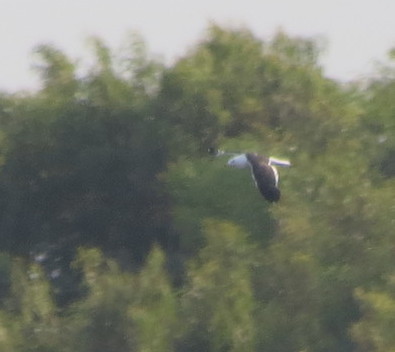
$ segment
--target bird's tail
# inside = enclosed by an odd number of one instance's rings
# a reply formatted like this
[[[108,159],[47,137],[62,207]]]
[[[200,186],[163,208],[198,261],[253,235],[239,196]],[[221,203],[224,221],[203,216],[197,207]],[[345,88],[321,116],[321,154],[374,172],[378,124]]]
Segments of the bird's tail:
[[[263,189],[259,187],[260,192],[265,199],[270,202],[277,202],[280,200],[281,194],[280,190],[276,187],[274,186],[272,187]]]
[[[280,200],[281,194],[280,190],[276,187],[271,187],[269,191],[267,197],[267,199],[271,202],[278,202]]]

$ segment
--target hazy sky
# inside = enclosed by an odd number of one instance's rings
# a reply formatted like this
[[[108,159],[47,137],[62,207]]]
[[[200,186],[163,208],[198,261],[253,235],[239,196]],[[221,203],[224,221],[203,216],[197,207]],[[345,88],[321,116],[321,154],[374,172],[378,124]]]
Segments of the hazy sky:
[[[184,53],[201,38],[210,21],[225,25],[244,25],[264,40],[269,39],[280,27],[289,35],[324,36],[328,41],[328,50],[321,60],[328,76],[344,80],[362,77],[372,70],[374,61],[383,61],[389,49],[395,46],[395,0],[390,0],[2,0],[0,0],[0,90],[13,91],[37,86],[37,78],[31,69],[33,48],[39,43],[53,43],[73,58],[86,57],[86,38],[92,35],[98,35],[114,48],[118,46],[129,30],[139,31],[147,42],[151,52],[162,55],[168,61],[173,60]]]

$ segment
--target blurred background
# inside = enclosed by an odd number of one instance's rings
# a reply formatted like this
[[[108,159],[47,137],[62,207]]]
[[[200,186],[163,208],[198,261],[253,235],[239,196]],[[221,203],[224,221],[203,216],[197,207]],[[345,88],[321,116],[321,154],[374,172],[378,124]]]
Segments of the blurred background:
[[[0,6],[2,55],[0,69],[0,343],[2,352],[49,351],[118,351],[241,351],[390,351],[395,349],[395,267],[394,262],[395,238],[395,70],[392,44],[395,34],[389,15],[392,2],[322,2],[322,6],[311,1],[289,2],[229,1],[227,6],[218,2],[104,1],[97,5],[88,1],[61,3],[45,1],[5,1]],[[280,170],[281,201],[271,205],[260,196],[248,170],[228,169],[226,156],[212,157],[207,151],[211,147],[290,159],[293,167]]]

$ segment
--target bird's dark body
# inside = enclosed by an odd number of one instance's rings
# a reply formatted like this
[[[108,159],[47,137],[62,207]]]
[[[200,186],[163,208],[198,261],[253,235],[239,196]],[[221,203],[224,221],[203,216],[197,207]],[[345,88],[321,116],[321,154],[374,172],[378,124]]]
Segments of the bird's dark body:
[[[251,166],[253,178],[254,178],[256,185],[260,192],[263,197],[270,202],[275,202],[279,201],[280,197],[280,191],[277,187],[276,175],[274,171],[272,166],[269,165],[269,158],[252,153],[246,153],[247,159]]]

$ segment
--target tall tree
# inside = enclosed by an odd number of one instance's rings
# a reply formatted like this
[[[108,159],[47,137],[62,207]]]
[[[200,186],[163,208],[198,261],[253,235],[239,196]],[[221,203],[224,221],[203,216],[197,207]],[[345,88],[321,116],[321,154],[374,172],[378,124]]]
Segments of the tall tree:
[[[136,263],[141,263],[154,241],[167,245],[167,227],[166,198],[157,176],[165,167],[166,151],[163,147],[163,135],[152,116],[153,112],[152,97],[144,91],[158,76],[157,71],[143,70],[145,57],[140,53],[138,63],[130,64],[129,69],[139,72],[121,75],[112,60],[112,53],[101,41],[95,40],[94,46],[98,62],[87,76],[79,79],[75,78],[74,67],[65,55],[53,47],[43,46],[38,49],[42,62],[40,68],[43,79],[43,89],[35,95],[5,100],[2,115],[2,130],[7,144],[0,176],[0,191],[2,195],[0,209],[0,243],[3,249],[24,256],[46,252],[44,263],[50,272],[60,265],[65,282],[61,301],[67,301],[73,294],[64,290],[72,286],[72,276],[66,280],[69,265],[76,247],[82,245],[94,245],[102,248],[122,262],[129,263],[128,258],[130,250]],[[140,86],[145,78],[148,82],[145,88]],[[146,67],[151,66],[150,61],[147,57]]]
[[[239,228],[232,224],[211,219],[206,221],[204,225],[204,230],[206,245],[201,251],[188,272],[189,282],[184,295],[184,318],[187,323],[185,334],[180,343],[180,350],[199,351],[203,350],[210,351],[254,351],[256,329],[253,318],[253,312],[255,305],[250,273],[254,258],[254,250],[248,242],[246,234]]]

